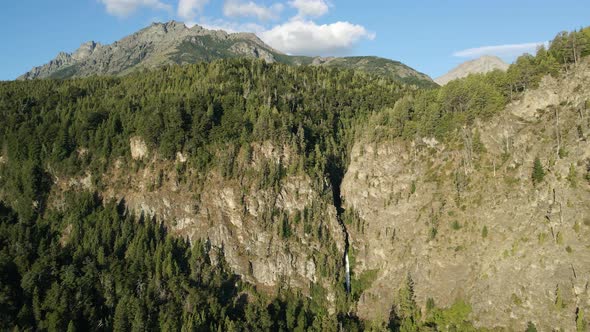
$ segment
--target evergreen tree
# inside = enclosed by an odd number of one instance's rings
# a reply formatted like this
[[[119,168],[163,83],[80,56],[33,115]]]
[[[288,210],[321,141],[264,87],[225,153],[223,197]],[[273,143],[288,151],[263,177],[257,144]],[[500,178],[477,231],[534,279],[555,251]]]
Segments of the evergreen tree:
[[[76,332],[76,328],[74,322],[71,320],[70,320],[67,328],[67,332]]]

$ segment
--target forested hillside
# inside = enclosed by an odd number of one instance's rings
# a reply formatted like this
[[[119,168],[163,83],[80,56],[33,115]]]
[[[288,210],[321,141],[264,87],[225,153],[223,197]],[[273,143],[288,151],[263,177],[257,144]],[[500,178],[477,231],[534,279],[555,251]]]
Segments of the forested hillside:
[[[463,236],[464,243],[448,242],[441,221],[448,215],[453,221],[449,233],[467,227],[457,215],[476,207],[485,198],[464,199],[487,192],[477,177],[492,174],[484,160],[509,170],[532,167],[525,184],[510,172],[498,190],[555,190],[553,183],[563,182],[556,169],[561,161],[571,163],[571,206],[588,195],[590,169],[582,152],[568,158],[568,150],[580,152],[589,133],[587,90],[584,86],[570,88],[563,100],[584,101],[577,104],[563,102],[562,120],[576,129],[555,146],[546,127],[552,108],[544,105],[538,116],[519,115],[517,121],[532,126],[515,133],[497,159],[492,141],[497,125],[520,102],[539,97],[533,93],[550,79],[565,82],[585,78],[590,44],[590,29],[558,35],[548,48],[520,58],[506,71],[466,77],[436,89],[420,89],[383,77],[352,70],[310,66],[293,66],[256,60],[233,59],[155,69],[117,77],[94,77],[60,80],[0,82],[0,329],[95,330],[395,330],[471,330],[496,327],[511,329],[539,321],[540,307],[522,309],[516,322],[491,322],[480,317],[497,309],[473,307],[467,294],[423,286],[423,272],[438,265],[429,261],[419,270],[410,268],[422,240],[429,248],[450,247],[461,258],[467,245],[487,237],[494,225],[478,226],[477,238]],[[585,329],[586,303],[570,301],[567,313],[555,320]],[[541,155],[537,166],[525,164],[512,147],[527,138],[526,153],[556,150],[554,160]],[[586,250],[581,246],[559,252],[571,258]],[[352,279],[350,293],[346,284],[348,255]],[[523,302],[517,293],[499,301]],[[409,236],[413,241],[396,243],[396,236]],[[581,218],[575,225],[582,226],[585,210],[576,208]],[[400,165],[409,175],[396,177]],[[544,275],[550,284],[556,276]],[[525,112],[538,112],[527,105]],[[485,211],[497,213],[496,206]]]

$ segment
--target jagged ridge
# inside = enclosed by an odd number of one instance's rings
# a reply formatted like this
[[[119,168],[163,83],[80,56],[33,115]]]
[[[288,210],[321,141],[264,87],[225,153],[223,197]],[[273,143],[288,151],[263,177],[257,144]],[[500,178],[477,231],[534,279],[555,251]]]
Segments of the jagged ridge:
[[[37,67],[19,77],[18,79],[55,78],[59,79],[97,75],[122,75],[145,68],[153,68],[173,64],[184,64],[226,58],[244,57],[262,59],[268,63],[279,62],[294,65],[314,65],[356,69],[373,74],[386,76],[403,83],[431,87],[436,85],[431,78],[399,62],[377,57],[357,57],[329,58],[286,55],[266,44],[253,33],[228,33],[222,30],[209,30],[197,25],[190,28],[179,22],[173,21],[166,23],[154,23],[148,27],[109,45],[104,45],[91,41],[84,44],[72,54],[62,52],[47,64]]]

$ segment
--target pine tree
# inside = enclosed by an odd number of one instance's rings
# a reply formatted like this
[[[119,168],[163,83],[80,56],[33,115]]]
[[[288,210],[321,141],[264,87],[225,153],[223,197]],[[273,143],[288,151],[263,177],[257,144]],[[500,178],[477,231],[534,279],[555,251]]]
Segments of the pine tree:
[[[416,305],[414,291],[414,283],[410,275],[407,275],[404,285],[399,291],[398,298],[398,305],[390,317],[390,327],[394,329],[399,329],[399,331],[414,331],[418,330],[420,318],[420,311]]]
[[[123,299],[120,299],[115,309],[114,320],[114,331],[128,331],[129,327],[127,315],[127,303],[126,298],[121,298]]]
[[[67,332],[76,332],[76,328],[74,322],[71,320],[70,320],[67,328]]]

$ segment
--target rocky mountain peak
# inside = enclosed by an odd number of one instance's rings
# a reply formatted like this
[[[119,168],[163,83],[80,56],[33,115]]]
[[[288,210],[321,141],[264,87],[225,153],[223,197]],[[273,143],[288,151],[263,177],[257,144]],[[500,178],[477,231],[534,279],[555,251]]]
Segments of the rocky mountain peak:
[[[94,41],[91,41],[84,43],[71,55],[74,60],[79,61],[84,59],[90,56],[96,49],[98,47],[102,46],[101,44]]]
[[[151,26],[163,29],[164,32],[168,33],[172,33],[186,30],[188,29],[184,23],[172,20],[172,21],[167,22],[163,23],[156,23]]]
[[[291,57],[269,46],[255,34],[246,32],[229,33],[223,30],[213,30],[197,25],[188,28],[183,22],[173,21],[152,24],[111,44],[105,45],[92,41],[83,44],[73,53],[60,53],[55,59],[24,74],[19,79],[83,77],[93,75],[124,75],[139,69],[152,68],[173,64],[184,64],[228,58],[247,58],[260,59],[269,63],[280,62],[296,65],[320,65],[356,69],[378,75],[383,75],[406,83],[434,85],[429,77],[395,61],[373,57],[328,58],[316,60],[312,57],[300,56]]]
[[[446,74],[434,80],[440,85],[444,85],[453,80],[468,76],[469,74],[486,73],[497,69],[505,71],[510,66],[497,56],[488,55],[484,55],[476,59],[467,61],[466,61],[453,69]]]

